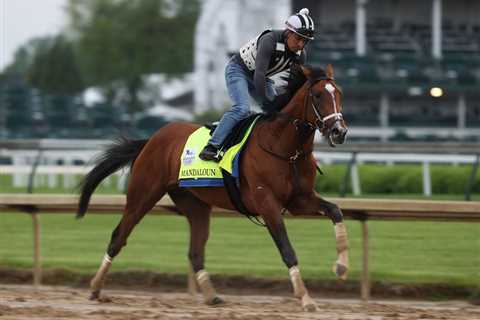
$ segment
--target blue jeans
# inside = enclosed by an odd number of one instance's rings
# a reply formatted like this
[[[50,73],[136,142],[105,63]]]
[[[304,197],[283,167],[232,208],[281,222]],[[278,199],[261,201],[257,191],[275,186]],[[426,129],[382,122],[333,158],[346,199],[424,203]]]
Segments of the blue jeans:
[[[209,142],[209,144],[220,147],[228,135],[236,124],[250,115],[251,111],[249,97],[251,96],[260,104],[262,103],[256,93],[253,80],[253,74],[245,71],[243,67],[231,59],[225,69],[225,77],[228,93],[233,103],[232,107],[223,115]],[[275,98],[276,93],[273,80],[266,78],[266,93],[268,98],[271,99]]]

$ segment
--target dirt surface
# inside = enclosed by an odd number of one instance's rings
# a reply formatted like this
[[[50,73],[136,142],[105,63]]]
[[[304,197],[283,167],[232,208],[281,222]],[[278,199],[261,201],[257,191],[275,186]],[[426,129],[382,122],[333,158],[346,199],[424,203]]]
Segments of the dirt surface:
[[[412,320],[423,319],[480,320],[480,308],[461,301],[437,302],[405,301],[372,301],[367,304],[355,299],[315,299],[319,310],[312,313],[302,311],[299,301],[293,298],[277,296],[235,295],[222,295],[226,302],[223,306],[211,307],[204,305],[199,295],[193,296],[183,293],[162,293],[139,291],[113,290],[105,290],[102,302],[88,300],[89,293],[88,289],[80,289],[57,286],[42,286],[37,289],[27,285],[0,285],[0,319],[30,319],[120,319],[124,320],[145,319],[215,319],[219,320],[228,319],[258,319],[267,320],[306,319],[353,320],[359,319],[378,320]]]
[[[404,284],[381,282],[371,282],[371,296],[376,299],[438,300],[468,300],[476,296],[480,305],[480,288],[475,286],[469,287],[440,284]],[[148,271],[131,270],[129,271],[109,272],[106,283],[106,289],[125,289],[129,290],[163,292],[183,292],[187,286],[187,276],[183,274],[165,274]],[[216,275],[210,276],[215,287],[220,293],[236,295],[269,295],[290,297],[292,290],[291,283],[288,277],[270,279],[253,277]],[[305,284],[313,296],[333,298],[357,298],[360,294],[360,282],[351,280],[345,281],[314,280],[306,279]],[[42,275],[42,284],[54,286],[65,286],[81,288],[88,288],[93,274],[82,274],[63,269],[44,269]],[[0,267],[0,284],[23,285],[29,285],[33,283],[32,271],[28,269],[20,269]]]

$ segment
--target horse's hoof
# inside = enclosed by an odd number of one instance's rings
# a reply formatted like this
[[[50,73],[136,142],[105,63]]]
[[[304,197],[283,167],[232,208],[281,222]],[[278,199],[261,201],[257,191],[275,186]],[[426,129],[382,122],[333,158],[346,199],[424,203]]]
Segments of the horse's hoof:
[[[336,263],[333,267],[333,271],[336,275],[336,276],[342,280],[346,280],[347,279],[348,267],[342,264],[338,263]]]
[[[100,290],[94,290],[96,291],[92,291],[90,296],[89,299],[90,300],[99,300],[100,294]]]
[[[302,307],[304,311],[309,312],[313,312],[317,311],[317,307],[315,303],[312,298],[307,295],[305,295],[302,299]]]
[[[303,305],[303,310],[307,312],[316,312],[317,310],[317,308],[315,304],[308,304],[304,306]]]
[[[226,302],[223,299],[217,296],[216,296],[210,300],[206,302],[207,305],[214,306],[223,304]]]

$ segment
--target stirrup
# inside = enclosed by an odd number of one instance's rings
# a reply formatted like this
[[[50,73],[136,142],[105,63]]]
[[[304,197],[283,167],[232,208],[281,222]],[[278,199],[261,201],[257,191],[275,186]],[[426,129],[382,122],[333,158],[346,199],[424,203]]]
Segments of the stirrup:
[[[223,155],[221,152],[221,150],[214,146],[207,144],[200,153],[199,156],[200,159],[206,161],[211,161],[220,162],[221,159]]]

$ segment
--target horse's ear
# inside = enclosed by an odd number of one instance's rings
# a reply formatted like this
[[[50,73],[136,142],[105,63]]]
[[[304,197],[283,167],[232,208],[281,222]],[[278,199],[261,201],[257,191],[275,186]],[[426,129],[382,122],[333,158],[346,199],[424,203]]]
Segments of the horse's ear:
[[[308,66],[304,65],[299,65],[304,75],[305,75],[307,79],[311,80],[312,78],[313,73],[312,69]]]
[[[333,80],[334,76],[334,72],[332,64],[328,64],[326,67],[326,74],[328,78],[332,78]]]

